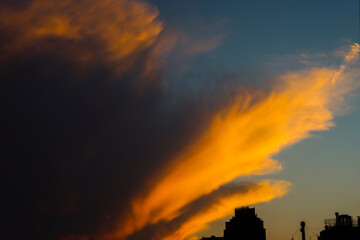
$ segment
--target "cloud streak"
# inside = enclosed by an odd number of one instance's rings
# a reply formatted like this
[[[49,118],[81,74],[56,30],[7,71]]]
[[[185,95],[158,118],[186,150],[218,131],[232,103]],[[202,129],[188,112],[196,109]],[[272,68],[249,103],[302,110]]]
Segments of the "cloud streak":
[[[129,237],[128,239],[184,239],[192,234],[204,228],[208,222],[224,217],[230,214],[235,207],[257,203],[270,200],[285,193],[290,185],[286,182],[282,181],[267,181],[269,180],[257,183],[232,183],[221,186],[212,192],[201,197],[188,204],[180,210],[181,213],[176,217],[168,221],[161,221],[155,224],[147,226],[140,231]]]

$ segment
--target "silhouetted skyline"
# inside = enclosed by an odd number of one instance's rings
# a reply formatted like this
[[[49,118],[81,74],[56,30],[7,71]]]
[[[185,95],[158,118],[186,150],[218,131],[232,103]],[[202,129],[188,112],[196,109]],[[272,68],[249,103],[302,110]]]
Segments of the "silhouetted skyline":
[[[264,222],[255,213],[255,208],[245,207],[235,208],[235,216],[230,219],[230,221],[226,222],[223,236],[218,236],[202,237],[201,240],[266,240],[266,231],[264,227]],[[334,219],[325,219],[324,221],[325,229],[320,232],[315,236],[311,230],[312,236],[307,232],[309,228],[304,221],[300,221],[300,227],[297,232],[301,235],[301,240],[310,239],[315,237],[319,240],[356,240],[360,239],[360,216],[355,219],[345,213],[340,215],[336,211]],[[292,239],[293,240],[295,234],[293,234]]]
[[[266,240],[266,232],[263,221],[255,214],[255,208],[245,207],[235,208],[235,216],[230,219],[230,221],[226,222],[223,237],[217,237],[213,236],[209,237],[203,237],[202,240],[210,240],[214,239],[225,240],[236,240],[240,239],[253,240]]]
[[[327,219],[324,221],[325,225],[325,229],[321,231],[318,240],[355,240],[360,239],[360,216],[357,217],[357,219],[352,219],[354,218],[346,214],[342,214],[340,215],[337,211],[335,214],[336,218],[334,219]]]

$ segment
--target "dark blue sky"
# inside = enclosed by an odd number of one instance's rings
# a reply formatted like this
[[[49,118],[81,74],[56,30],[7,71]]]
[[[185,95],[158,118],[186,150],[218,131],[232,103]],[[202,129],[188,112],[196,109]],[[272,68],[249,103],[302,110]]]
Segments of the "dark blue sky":
[[[250,61],[258,62],[265,56],[297,53],[302,51],[323,52],[338,47],[342,39],[358,40],[359,36],[358,27],[358,12],[357,1],[327,1],[323,0],[313,1],[308,0],[302,1],[287,1],[283,0],[269,1],[219,1],[213,0],[205,1],[171,1],[151,0],[152,4],[158,7],[160,13],[159,18],[165,21],[165,25],[176,26],[188,30],[200,29],[205,27],[212,28],[213,34],[221,32],[229,35],[224,45],[218,49],[222,57],[221,61],[227,60],[232,64],[242,63]]]

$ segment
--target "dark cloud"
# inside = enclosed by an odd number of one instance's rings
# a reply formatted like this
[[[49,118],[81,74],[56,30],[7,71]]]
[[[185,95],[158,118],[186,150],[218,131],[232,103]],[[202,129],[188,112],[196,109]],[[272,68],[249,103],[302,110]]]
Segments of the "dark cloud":
[[[32,1],[30,0],[1,0],[0,3],[1,5],[14,8],[24,8],[28,6],[28,4]]]
[[[136,87],[142,80],[136,72],[142,72],[142,60],[137,63],[137,67],[130,70],[119,79],[103,65],[85,72],[77,72],[77,63],[49,54],[43,53],[25,58],[21,55],[14,56],[14,60],[4,63],[1,70],[2,88],[1,106],[4,117],[2,131],[4,151],[2,169],[2,183],[5,194],[4,213],[8,217],[4,233],[7,239],[31,238],[42,239],[53,239],[59,236],[69,234],[91,235],[111,227],[126,208],[130,197],[154,169],[161,168],[162,162],[180,150],[184,144],[199,132],[206,120],[195,105],[189,108],[187,102],[173,110],[164,108],[164,103],[167,98],[162,89],[161,84],[154,84],[139,92]],[[160,73],[153,75],[155,82],[159,82]],[[196,115],[197,123],[191,121]]]
[[[126,214],[131,198],[154,172],[162,168],[165,161],[174,156],[199,133],[209,122],[208,118],[215,110],[216,101],[211,100],[206,107],[201,104],[211,98],[204,97],[202,101],[196,102],[191,99],[180,101],[174,101],[164,92],[161,81],[162,69],[159,59],[154,55],[151,46],[131,56],[133,64],[120,74],[107,62],[99,61],[83,62],[76,57],[88,52],[94,53],[94,38],[89,37],[77,40],[50,37],[32,40],[31,44],[9,52],[6,47],[9,43],[17,40],[18,35],[12,35],[10,29],[3,29],[8,39],[3,38],[0,69],[1,87],[1,104],[3,123],[1,132],[3,143],[1,174],[3,195],[2,213],[6,221],[1,234],[3,239],[57,239],[65,236],[86,237],[114,231],[119,216]],[[159,64],[157,68],[148,69],[156,60]]]

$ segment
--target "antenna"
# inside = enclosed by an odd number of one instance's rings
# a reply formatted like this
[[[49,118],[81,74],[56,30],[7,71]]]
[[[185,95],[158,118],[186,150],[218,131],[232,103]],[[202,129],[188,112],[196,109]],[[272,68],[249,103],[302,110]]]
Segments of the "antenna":
[[[305,240],[305,222],[303,221],[300,223],[301,227],[300,231],[302,232],[302,240]]]

